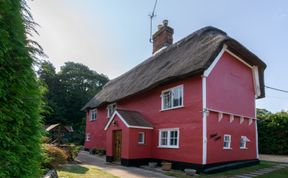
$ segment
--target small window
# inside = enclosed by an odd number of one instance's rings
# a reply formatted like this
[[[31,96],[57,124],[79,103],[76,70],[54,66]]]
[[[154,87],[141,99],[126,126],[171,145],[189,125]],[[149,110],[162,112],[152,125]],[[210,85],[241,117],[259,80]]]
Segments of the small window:
[[[240,139],[240,149],[247,149],[247,142],[251,141],[245,136],[241,136]]]
[[[86,141],[90,141],[90,133],[86,133]]]
[[[226,149],[231,149],[231,135],[229,135],[225,134],[224,137],[224,143],[223,148]]]
[[[95,109],[93,110],[91,110],[90,113],[90,121],[92,121],[96,120],[97,114],[97,110]]]
[[[107,106],[107,117],[110,118],[114,113],[116,109],[116,103],[114,103]]]
[[[163,91],[161,95],[162,101],[162,110],[170,109],[179,107],[183,106],[183,85],[179,86]]]
[[[139,132],[138,135],[138,144],[144,144],[145,142],[145,133],[143,132]]]
[[[160,129],[159,132],[159,147],[168,148],[178,148],[179,146],[179,130],[178,128],[176,129]]]

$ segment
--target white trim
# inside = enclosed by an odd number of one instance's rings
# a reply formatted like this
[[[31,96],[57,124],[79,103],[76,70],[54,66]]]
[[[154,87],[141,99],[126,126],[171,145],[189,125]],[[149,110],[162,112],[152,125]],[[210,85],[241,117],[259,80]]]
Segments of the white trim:
[[[219,112],[218,115],[218,122],[220,122],[223,118],[223,113]]]
[[[218,62],[225,51],[227,47],[225,44],[217,56],[209,67],[205,70],[203,75],[206,77],[210,76],[209,75],[212,71]]]
[[[162,91],[161,92],[160,99],[161,97],[161,110],[159,111],[164,111],[174,109],[180,108],[184,107],[184,84],[180,84],[182,85],[177,85],[177,86],[166,89]],[[177,106],[172,106],[173,104],[173,98],[172,96],[171,104],[172,104],[170,108],[164,108],[164,102],[163,93],[167,92],[168,91],[174,91],[172,90],[177,88],[180,88],[181,90],[182,96],[181,96],[182,98],[181,105]]]
[[[241,125],[244,121],[244,117],[240,117],[240,123]]]
[[[125,125],[126,127],[131,128],[146,129],[153,129],[153,127],[149,127],[137,126],[133,126],[128,124],[125,120],[119,113],[119,111],[118,113],[116,109],[115,111],[106,125],[104,129],[105,130],[107,130],[109,126],[112,122],[114,119],[114,118],[116,114]]]
[[[202,75],[202,105],[203,103],[202,110],[203,114],[202,125],[202,145],[202,163],[204,166],[207,162],[207,108],[206,110],[207,105],[206,100],[207,102],[206,93],[206,80],[205,73],[203,77]]]
[[[228,115],[233,115],[237,117],[242,117],[251,119],[255,119],[256,121],[256,118],[246,116],[242,115],[240,115],[233,113],[222,111],[214,109],[207,108],[207,110],[213,112],[222,113]]]
[[[249,118],[249,124],[250,126],[253,122],[253,119],[251,118]]]
[[[234,115],[230,115],[230,122],[231,124],[234,120]]]
[[[180,133],[180,129],[178,128],[166,128],[162,129],[159,129],[158,136],[158,148],[179,148]],[[177,131],[177,145],[171,145],[170,142],[171,134],[170,136],[171,132],[172,131]],[[161,145],[161,132],[164,132],[162,131],[167,131],[167,145]]]
[[[253,67],[249,64],[247,63],[242,59],[238,56],[236,55],[232,52],[227,49],[225,51],[237,59],[248,67],[252,69]]]
[[[140,145],[145,144],[145,132],[138,132],[138,144],[142,144]],[[140,143],[139,140],[139,136],[140,134],[143,135],[143,139]]]
[[[256,120],[255,122],[256,136],[256,155],[257,159],[259,159],[259,155],[258,142],[258,131],[257,127],[258,129],[257,122]]]
[[[254,87],[256,98],[258,98],[261,94],[260,84],[259,75],[258,67],[257,66],[253,66],[252,73],[253,71],[253,77]]]

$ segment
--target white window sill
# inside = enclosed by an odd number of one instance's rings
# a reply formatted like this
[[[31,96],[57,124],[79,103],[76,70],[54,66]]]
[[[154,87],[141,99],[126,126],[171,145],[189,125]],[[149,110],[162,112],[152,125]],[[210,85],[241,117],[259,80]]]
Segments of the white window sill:
[[[247,147],[243,148],[245,147],[242,148],[240,147],[241,150],[247,150],[248,148]]]
[[[90,122],[92,122],[96,121],[96,119],[94,120],[90,120]]]
[[[170,110],[182,108],[185,106],[183,105],[181,106],[173,107],[171,108],[161,109],[160,112]]]
[[[179,149],[179,146],[158,146],[158,148],[166,148]]]
[[[144,145],[146,143],[142,142],[138,142],[139,145]]]
[[[231,146],[230,148],[227,148],[223,147],[224,150],[232,150]]]

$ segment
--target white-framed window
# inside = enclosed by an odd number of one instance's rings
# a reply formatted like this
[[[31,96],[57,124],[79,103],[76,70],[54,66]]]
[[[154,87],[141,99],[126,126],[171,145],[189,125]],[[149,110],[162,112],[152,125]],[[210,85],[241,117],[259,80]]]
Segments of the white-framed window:
[[[164,148],[179,148],[179,128],[176,128],[172,129],[159,129],[159,147]]]
[[[107,117],[110,118],[115,111],[116,109],[116,103],[114,103],[107,106]]]
[[[245,136],[241,136],[240,139],[240,149],[247,149],[247,142],[251,141]]]
[[[85,139],[86,141],[90,141],[90,133],[86,133],[86,138]]]
[[[91,110],[90,111],[90,121],[92,121],[96,120],[97,114],[97,110],[95,109]]]
[[[224,135],[224,139],[223,137],[224,144],[223,145],[223,149],[231,149],[231,135],[225,134]]]
[[[180,85],[175,87],[162,91],[161,96],[162,104],[161,109],[164,110],[176,108],[184,106],[183,105],[183,85]]]
[[[138,144],[145,144],[145,133],[143,132],[139,132],[138,135]]]

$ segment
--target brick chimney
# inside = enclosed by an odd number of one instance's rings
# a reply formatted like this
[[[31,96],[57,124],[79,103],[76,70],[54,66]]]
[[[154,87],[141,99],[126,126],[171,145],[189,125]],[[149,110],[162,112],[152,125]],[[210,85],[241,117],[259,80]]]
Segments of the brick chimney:
[[[168,26],[168,20],[163,20],[163,24],[158,25],[158,31],[154,33],[153,38],[153,50],[152,54],[153,54],[157,51],[163,47],[166,47],[172,44],[173,44],[173,37],[174,29]]]

